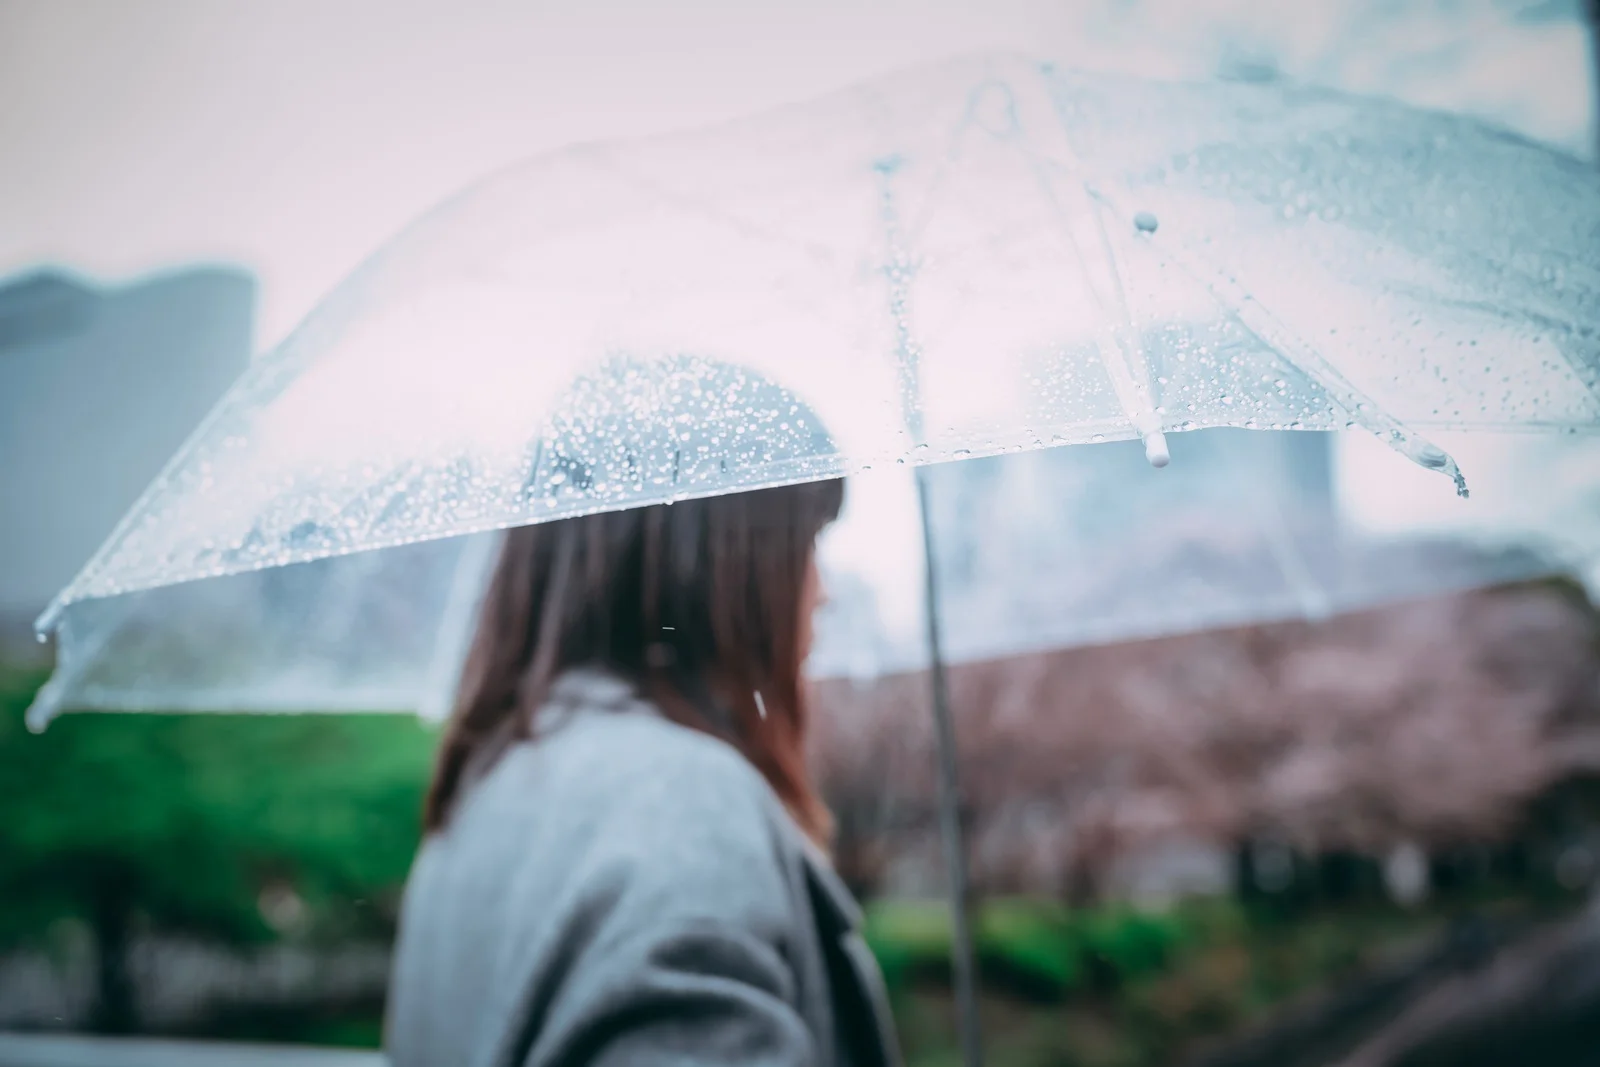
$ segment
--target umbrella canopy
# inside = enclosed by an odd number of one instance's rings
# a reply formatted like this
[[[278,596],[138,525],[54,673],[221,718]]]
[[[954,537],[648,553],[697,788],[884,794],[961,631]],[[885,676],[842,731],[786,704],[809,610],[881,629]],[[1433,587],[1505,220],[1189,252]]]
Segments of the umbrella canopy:
[[[1227,425],[1329,428],[1355,423],[1381,432],[1414,459],[1453,473],[1455,464],[1418,434],[1445,427],[1593,427],[1599,422],[1600,178],[1576,161],[1465,119],[1275,84],[1172,85],[1060,71],[1011,57],[954,61],[699,134],[570,149],[497,175],[426,216],[357,271],[280,349],[259,358],[42,622],[48,628],[72,603],[158,585],[682,496],[1028,447],[1141,436],[1158,462],[1167,454],[1162,431]],[[745,367],[793,392],[834,435],[770,460],[757,449],[711,470],[684,457],[570,493],[559,458],[540,447],[557,401],[600,365],[690,357]],[[742,437],[746,414],[732,397],[707,436]],[[621,435],[598,444],[621,454],[639,446]],[[680,418],[669,406],[640,418],[664,425]]]
[[[1217,426],[1371,429],[1413,460],[1461,479],[1452,459],[1423,436],[1445,428],[1594,429],[1600,342],[1600,178],[1576,161],[1469,120],[1276,83],[1179,85],[1072,72],[1010,56],[955,60],[700,133],[569,149],[499,173],[438,208],[377,253],[277,350],[260,356],[39,624],[60,631],[63,674],[86,671],[117,629],[151,634],[182,605],[224,604],[223,593],[184,588],[157,611],[122,594],[590,512],[819,477],[1071,443],[1138,438],[1157,465],[1171,456],[1165,432]],[[265,610],[309,617],[350,581],[396,563],[360,563],[331,582],[261,576]],[[461,593],[473,567],[443,549],[412,597],[426,615]],[[592,402],[621,382],[630,400],[601,413]],[[803,410],[822,426],[785,424]]]
[[[1287,618],[1317,618],[1395,601],[1580,568],[1597,550],[1594,516],[1580,529],[1569,513],[1540,511],[1538,501],[1514,500],[1526,528],[1503,531],[1487,516],[1466,529],[1365,531],[1347,519],[1337,485],[1339,434],[1218,430],[1172,437],[1173,469],[1152,471],[1135,441],[1030,452],[929,468],[929,499],[944,620],[945,657],[955,663]],[[174,711],[416,711],[435,717],[447,710],[499,534],[483,533],[353,554],[88,601],[67,613],[57,674],[35,708],[38,723],[50,709]],[[869,677],[927,666],[917,503],[907,468],[858,476],[839,522],[824,537],[818,554],[829,593],[807,669],[813,677]],[[1485,479],[1486,488],[1458,510],[1470,514],[1507,500],[1506,479],[1535,480],[1543,470],[1514,465]],[[1576,467],[1600,440],[1571,438],[1551,442]],[[573,482],[613,476],[568,456]]]

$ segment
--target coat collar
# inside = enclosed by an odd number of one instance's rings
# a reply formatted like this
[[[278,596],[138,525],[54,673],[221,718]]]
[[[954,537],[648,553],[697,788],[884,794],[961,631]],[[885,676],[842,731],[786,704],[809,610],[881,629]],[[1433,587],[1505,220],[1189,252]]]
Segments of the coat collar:
[[[594,711],[611,713],[662,714],[654,704],[640,696],[632,683],[603,667],[580,667],[564,671],[552,684],[545,704],[533,715],[536,733],[552,729],[576,714]],[[803,857],[816,904],[827,919],[841,930],[859,930],[862,924],[862,912],[824,852],[798,827],[779,803],[785,830],[797,842]]]
[[[846,1026],[847,1039],[854,1051],[847,1062],[876,1065],[890,1065],[902,1063],[882,975],[862,935],[863,912],[824,853],[799,827],[773,793],[772,805],[780,832],[788,837],[801,856],[807,890],[826,954],[841,968],[833,974],[835,1002],[859,1005],[845,1016],[855,1022]],[[533,715],[535,733],[556,727],[576,715],[597,711],[663,716],[661,710],[640,696],[632,683],[601,668],[582,668],[566,671],[552,684],[546,704]]]
[[[634,686],[619,675],[600,667],[580,667],[564,671],[552,682],[546,701],[536,714],[536,721],[550,715],[562,716],[583,710],[660,713],[653,705],[639,696]]]
[[[841,929],[854,931],[862,928],[863,918],[859,905],[834,869],[831,861],[815,843],[786,816],[788,828],[799,841],[807,872],[818,909]]]

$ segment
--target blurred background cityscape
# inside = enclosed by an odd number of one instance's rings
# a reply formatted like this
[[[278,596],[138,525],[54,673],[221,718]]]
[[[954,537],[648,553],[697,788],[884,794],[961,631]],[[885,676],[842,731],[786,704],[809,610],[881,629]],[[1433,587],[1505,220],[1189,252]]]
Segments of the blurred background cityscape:
[[[1593,160],[1595,36],[1582,0],[1381,0],[1301,6],[1140,1],[800,7],[739,13],[692,3],[673,13],[484,7],[477,20],[367,6],[274,6],[274,14],[166,3],[130,10],[2,0],[0,41],[0,169],[0,928],[0,1031],[77,1031],[376,1048],[397,900],[413,850],[437,726],[412,715],[68,715],[35,736],[22,715],[52,665],[30,626],[233,379],[369,248],[430,201],[498,163],[573,139],[669,128],[732,114],[933,55],[996,43],[1167,76],[1291,77],[1473,113]],[[1516,497],[1517,526],[1469,531],[1385,507],[1404,494],[1343,434],[1210,431],[1176,436],[1172,470],[1152,472],[1133,443],[962,462],[935,469],[934,492],[987,1035],[995,1065],[1580,1064],[1600,1050],[1600,629],[1588,549],[1600,547],[1600,453],[1581,441],[1507,460],[1508,483],[1544,470],[1547,490]],[[912,586],[863,578],[886,561],[843,533],[831,567],[832,619],[819,634],[814,767],[838,821],[837,864],[860,897],[912,1063],[957,1063],[929,724]],[[622,74],[663,87],[651,109],[616,86]]]

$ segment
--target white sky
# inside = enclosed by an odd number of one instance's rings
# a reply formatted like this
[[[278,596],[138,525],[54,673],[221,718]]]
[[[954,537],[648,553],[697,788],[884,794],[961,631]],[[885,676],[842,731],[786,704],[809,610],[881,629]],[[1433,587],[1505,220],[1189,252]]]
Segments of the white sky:
[[[0,0],[0,275],[50,260],[110,279],[201,259],[238,262],[261,280],[260,342],[273,344],[372,249],[420,211],[483,173],[518,158],[574,141],[682,128],[816,94],[875,73],[967,50],[1011,47],[1076,63],[1205,77],[1227,56],[1268,58],[1292,76],[1483,113],[1542,137],[1575,146],[1586,143],[1589,102],[1586,39],[1573,19],[1513,24],[1495,0],[1093,0],[725,0],[420,3],[410,0],[278,0],[256,4],[147,0],[136,3]]]
[[[1478,113],[1580,152],[1590,139],[1589,43],[1573,16],[1516,21],[1513,0],[967,0],[725,0],[418,3],[413,0],[278,0],[250,5],[189,0],[142,0],[138,3],[0,0],[0,276],[49,261],[111,280],[202,260],[234,262],[255,271],[260,281],[259,342],[274,344],[364,256],[419,212],[473,179],[511,160],[578,140],[683,128],[802,98],[893,68],[968,50],[1009,47],[1076,63],[1173,76],[1208,76],[1227,58],[1268,61],[1295,78]],[[876,509],[836,537],[844,553],[869,558],[887,583],[886,615],[915,617],[917,561],[882,546],[904,543],[899,515],[911,492],[861,487],[854,496]],[[1345,464],[1346,484],[1382,488],[1403,464]],[[1382,515],[1383,491],[1367,502]]]

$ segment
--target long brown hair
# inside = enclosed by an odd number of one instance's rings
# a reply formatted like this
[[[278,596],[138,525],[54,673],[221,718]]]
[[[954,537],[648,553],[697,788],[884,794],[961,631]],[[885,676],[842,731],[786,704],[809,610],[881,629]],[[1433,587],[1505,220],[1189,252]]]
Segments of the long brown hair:
[[[803,756],[807,716],[802,678],[801,600],[815,540],[842,507],[843,482],[835,479],[561,520],[510,530],[488,589],[437,760],[424,818],[430,832],[442,828],[460,791],[466,766],[497,756],[494,746],[531,736],[532,713],[543,703],[555,678],[569,667],[600,666],[630,681],[672,721],[725,738],[758,769],[806,833],[822,843],[829,832],[829,817],[810,781]]]

